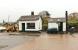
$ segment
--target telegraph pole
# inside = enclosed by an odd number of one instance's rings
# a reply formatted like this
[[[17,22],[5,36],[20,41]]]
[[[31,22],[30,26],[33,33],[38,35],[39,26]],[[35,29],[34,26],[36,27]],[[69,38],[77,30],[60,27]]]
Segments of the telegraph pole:
[[[68,11],[65,12],[66,22],[66,33],[68,33]]]
[[[8,17],[8,24],[9,22],[9,15]]]

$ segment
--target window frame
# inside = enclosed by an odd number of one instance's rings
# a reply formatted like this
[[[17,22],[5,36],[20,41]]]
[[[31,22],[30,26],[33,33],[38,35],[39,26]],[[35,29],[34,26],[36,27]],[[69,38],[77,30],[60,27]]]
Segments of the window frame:
[[[35,23],[27,23],[27,29],[35,29]]]

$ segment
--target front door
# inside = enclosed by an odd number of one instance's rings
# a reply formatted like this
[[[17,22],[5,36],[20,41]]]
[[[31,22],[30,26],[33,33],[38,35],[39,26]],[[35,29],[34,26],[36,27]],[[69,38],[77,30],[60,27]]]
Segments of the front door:
[[[25,29],[25,23],[22,23],[22,30],[24,33]]]
[[[59,27],[59,32],[62,32],[63,30],[63,22],[60,22]]]

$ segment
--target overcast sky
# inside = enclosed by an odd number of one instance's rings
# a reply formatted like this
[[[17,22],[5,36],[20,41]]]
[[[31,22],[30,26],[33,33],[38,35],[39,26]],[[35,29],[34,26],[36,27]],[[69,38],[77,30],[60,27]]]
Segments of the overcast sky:
[[[78,1],[76,0],[0,0],[0,22],[2,22],[2,20],[8,21],[8,15],[9,17],[9,21],[14,21],[18,19],[21,15],[30,15],[32,10],[33,12],[34,10],[35,14],[37,14],[41,11],[45,10],[49,11],[49,12],[51,15],[51,17],[64,17],[65,16],[65,12],[66,10],[70,13],[74,12],[78,12]]]

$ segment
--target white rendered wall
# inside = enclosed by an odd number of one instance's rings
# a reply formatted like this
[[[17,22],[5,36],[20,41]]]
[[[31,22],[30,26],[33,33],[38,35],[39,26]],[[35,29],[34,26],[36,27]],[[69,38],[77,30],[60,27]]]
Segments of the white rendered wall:
[[[63,31],[66,31],[66,22],[63,22]]]
[[[48,29],[53,28],[57,28],[58,30],[58,24],[56,23],[48,23]],[[66,31],[66,22],[63,22],[63,31]]]
[[[57,28],[58,30],[58,24],[56,23],[48,23],[48,29],[53,28]]]
[[[41,17],[39,20],[35,21],[19,21],[19,31],[23,30],[22,29],[22,23],[25,23],[25,31],[37,31],[42,30],[42,22]],[[27,23],[35,23],[35,29],[27,29]]]

